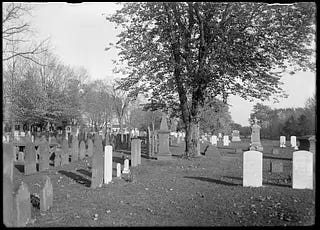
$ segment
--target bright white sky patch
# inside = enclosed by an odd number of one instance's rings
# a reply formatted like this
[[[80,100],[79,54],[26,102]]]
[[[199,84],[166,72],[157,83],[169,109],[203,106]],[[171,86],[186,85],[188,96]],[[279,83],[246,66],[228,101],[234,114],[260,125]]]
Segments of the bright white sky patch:
[[[61,3],[35,3],[31,25],[38,32],[39,38],[43,38],[51,37],[51,43],[55,48],[55,52],[61,59],[66,64],[74,66],[82,66],[87,69],[92,79],[97,79],[106,78],[110,80],[116,77],[120,77],[112,73],[113,66],[112,59],[117,59],[117,53],[113,48],[105,52],[105,47],[109,47],[109,43],[116,43],[118,32],[113,25],[104,18],[122,7],[112,2],[106,2],[92,3],[88,2],[79,4],[70,4],[59,2]],[[280,99],[280,103],[276,104],[268,103],[263,103],[274,108],[303,107],[307,98],[312,96],[315,92],[315,73],[305,72],[307,73],[297,73],[294,75],[286,75],[281,79],[284,83],[283,88],[289,97],[285,99]],[[232,118],[235,122],[244,125],[249,125],[248,120],[253,105],[260,101],[250,102],[246,101],[236,96],[231,96],[228,103],[232,105],[230,109]]]

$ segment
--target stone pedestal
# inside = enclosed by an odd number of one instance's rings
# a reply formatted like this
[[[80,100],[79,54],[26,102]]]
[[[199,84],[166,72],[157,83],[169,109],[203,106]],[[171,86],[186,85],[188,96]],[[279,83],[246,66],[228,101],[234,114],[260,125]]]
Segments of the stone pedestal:
[[[159,139],[159,148],[157,156],[158,161],[159,160],[170,160],[171,158],[171,154],[169,148],[169,137],[170,131],[168,128],[166,118],[167,117],[163,116],[161,121],[160,130],[158,131]]]
[[[261,145],[260,136],[260,131],[261,127],[257,124],[257,120],[255,120],[255,124],[252,127],[251,142],[250,146],[250,150],[253,150],[261,152],[263,151],[263,146]]]

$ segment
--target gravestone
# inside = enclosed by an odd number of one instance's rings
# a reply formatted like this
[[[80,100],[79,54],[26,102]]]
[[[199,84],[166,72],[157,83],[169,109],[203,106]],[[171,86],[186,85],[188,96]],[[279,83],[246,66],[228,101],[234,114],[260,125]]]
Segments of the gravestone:
[[[76,136],[73,136],[72,139],[72,143],[71,162],[75,162],[75,161],[79,160],[79,144],[78,140]]]
[[[137,143],[137,147],[136,145],[137,149],[137,158],[138,156],[137,161],[138,165],[141,164],[141,140],[140,139],[136,139],[138,140]]]
[[[157,155],[157,159],[160,160],[170,160],[171,158],[171,154],[169,148],[169,136],[170,130],[168,129],[166,116],[164,115],[163,114],[160,126],[160,130],[158,130],[159,140],[159,147]]]
[[[218,138],[221,139],[222,137],[222,133],[218,133]]]
[[[62,149],[56,149],[55,153],[54,164],[55,167],[61,166],[62,160]]]
[[[119,163],[118,162],[116,166],[117,168],[116,174],[118,178],[121,177],[121,164]]]
[[[62,141],[61,162],[61,166],[68,164],[69,164],[69,150],[68,141],[65,139],[62,140]]]
[[[48,169],[49,169],[49,146],[48,142],[44,139],[43,138],[39,145],[38,150],[39,148],[39,171],[44,171]]]
[[[302,150],[298,151],[293,152],[293,161],[292,182],[292,187],[295,189],[313,189],[313,153],[308,151]]]
[[[291,136],[290,139],[291,147],[295,148],[296,150],[297,147],[296,136]]]
[[[24,170],[24,174],[26,175],[30,175],[37,172],[36,162],[36,158],[37,158],[34,144],[31,142],[27,142],[25,148],[25,153]]]
[[[132,139],[131,150],[131,167],[134,167],[138,165],[138,142],[139,140],[135,138]]]
[[[223,146],[229,146],[229,141],[230,143],[229,136],[225,135],[224,137],[223,135]]]
[[[124,168],[122,172],[123,174],[127,174],[130,173],[129,165],[129,161],[130,160],[126,159],[124,161]]]
[[[283,163],[279,161],[272,161],[271,163],[270,161],[270,166],[272,174],[273,173],[279,173],[283,172]]]
[[[101,187],[103,183],[103,178],[104,174],[103,167],[104,169],[103,151],[102,140],[100,135],[96,134],[95,136],[93,149],[92,166],[92,175],[91,188],[94,188]]]
[[[24,227],[28,224],[31,219],[31,207],[30,192],[29,192],[27,184],[26,185],[23,181],[14,197],[14,206],[15,216],[14,214],[15,220],[15,226],[18,227]]]
[[[243,153],[243,186],[246,187],[258,187],[262,186],[262,153],[257,151],[247,151]]]
[[[6,226],[7,227],[14,227],[15,223],[14,218],[15,213],[14,213],[13,188],[12,179],[6,174],[4,174],[3,177],[3,222]]]
[[[79,155],[80,160],[83,160],[85,157],[86,153],[86,149],[85,142],[83,140],[80,142],[80,146]]]
[[[40,209],[41,211],[45,211],[49,210],[49,208],[53,206],[53,187],[49,176],[46,176],[44,187],[41,189],[40,196]]]
[[[280,147],[286,147],[286,137],[284,136],[280,136]]]
[[[273,148],[272,150],[272,154],[275,155],[279,155],[280,153],[280,149],[276,148]]]
[[[13,180],[13,168],[15,155],[15,151],[14,146],[10,143],[3,143],[3,176],[7,176],[11,179],[11,183]]]
[[[93,154],[93,143],[90,137],[88,140],[88,145],[87,154],[90,158]]]
[[[255,117],[255,122],[253,126],[252,127],[251,141],[250,146],[250,150],[261,151],[262,153],[263,149],[263,148],[261,144],[260,137],[260,130],[261,128],[257,123],[258,120]]]
[[[212,135],[210,141],[212,145],[217,146],[217,136],[216,135]]]
[[[234,142],[238,142],[242,140],[240,138],[240,134],[239,130],[233,130],[232,135],[232,140],[230,141]]]
[[[111,145],[107,145],[106,147],[105,145],[104,160],[104,183],[107,184],[112,181],[112,147]]]
[[[240,148],[236,148],[235,151],[236,154],[241,153],[244,151]]]

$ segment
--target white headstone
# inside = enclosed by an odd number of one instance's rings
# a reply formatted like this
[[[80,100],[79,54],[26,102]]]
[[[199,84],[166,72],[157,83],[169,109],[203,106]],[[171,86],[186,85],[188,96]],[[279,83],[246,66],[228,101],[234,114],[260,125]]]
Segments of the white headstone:
[[[34,135],[31,136],[31,141],[34,142]]]
[[[129,159],[125,159],[124,164],[124,168],[122,172],[124,174],[130,173],[129,164]]]
[[[291,147],[295,148],[296,146],[297,148],[296,137],[297,136],[292,136],[290,137]]]
[[[293,161],[292,182],[292,187],[295,189],[313,189],[313,153],[308,151],[302,150],[298,151],[293,152]]]
[[[117,163],[117,177],[121,177],[121,164],[119,163]]]
[[[248,187],[258,187],[262,186],[262,153],[258,151],[247,151],[243,153],[243,186]]]
[[[211,141],[210,139],[211,144],[216,146],[217,144],[217,137],[218,136],[214,135],[212,136],[211,137]]]
[[[220,133],[218,133],[218,137],[221,138],[222,138],[222,134]]]
[[[284,136],[280,136],[280,147],[287,147],[285,146],[286,142],[286,137]]]
[[[20,135],[21,137],[25,137],[25,132],[21,132]]]
[[[104,163],[104,183],[107,184],[112,181],[112,147],[111,145],[107,145],[105,146]]]
[[[223,138],[223,146],[229,146],[229,140],[230,142],[229,137],[230,136],[225,135]]]

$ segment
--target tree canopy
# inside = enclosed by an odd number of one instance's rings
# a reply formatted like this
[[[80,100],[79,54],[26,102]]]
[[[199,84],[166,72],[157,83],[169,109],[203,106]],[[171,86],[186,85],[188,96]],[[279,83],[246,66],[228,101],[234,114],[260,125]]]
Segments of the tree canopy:
[[[149,102],[152,106],[165,107],[180,110],[186,131],[186,154],[200,155],[199,144],[199,125],[201,114],[201,110],[207,98],[219,98],[226,102],[229,94],[237,94],[246,99],[257,98],[264,100],[274,96],[283,95],[280,79],[282,73],[290,65],[298,69],[313,69],[315,64],[310,61],[314,50],[312,46],[315,38],[315,3],[278,4],[229,2],[224,3],[204,2],[145,2],[141,3],[125,3],[121,9],[106,19],[122,27],[123,31],[118,35],[119,39],[115,46],[120,49],[120,59],[118,63],[125,66],[119,69],[128,76],[122,79],[120,87],[134,95],[140,93],[149,94]]]

